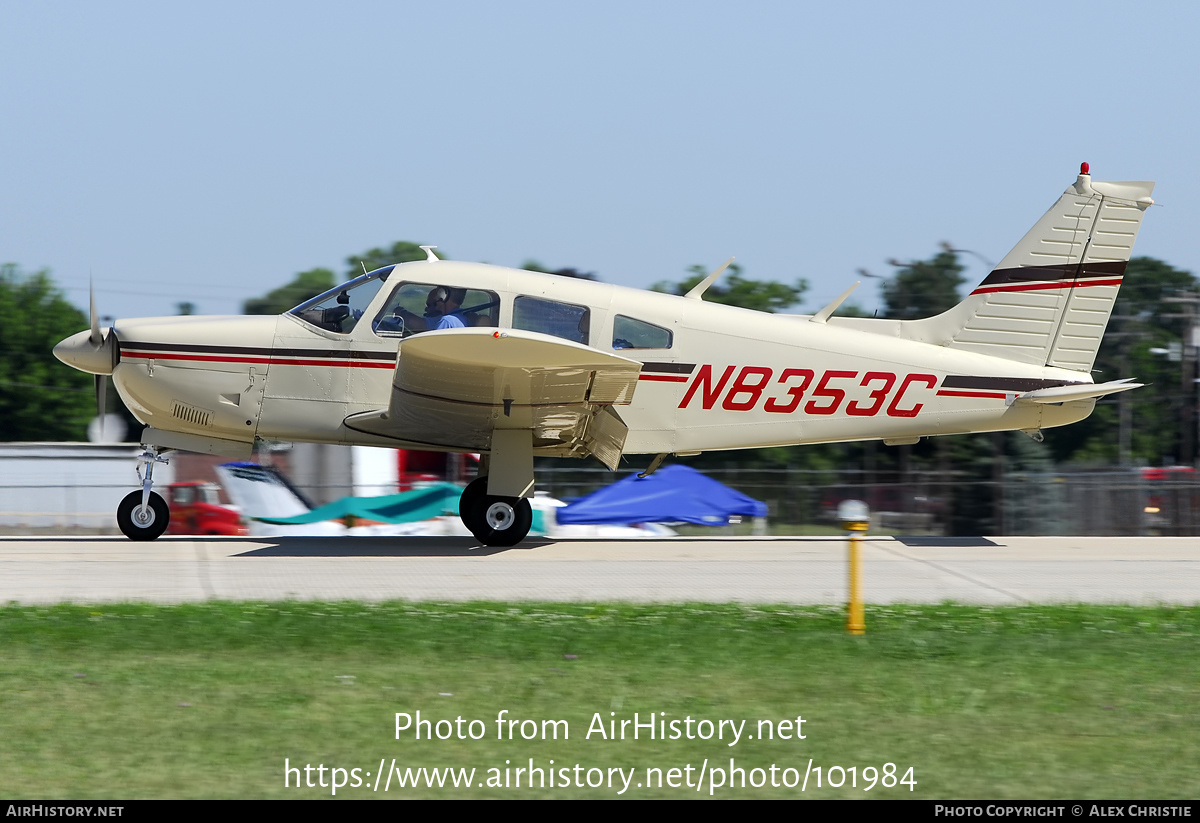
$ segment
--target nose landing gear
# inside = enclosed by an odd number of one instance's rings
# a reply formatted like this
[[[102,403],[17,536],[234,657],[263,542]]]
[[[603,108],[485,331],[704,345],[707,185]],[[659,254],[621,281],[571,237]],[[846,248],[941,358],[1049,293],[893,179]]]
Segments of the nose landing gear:
[[[119,528],[129,539],[144,541],[157,539],[165,531],[169,522],[169,507],[160,495],[151,491],[153,466],[157,463],[169,463],[168,459],[160,456],[156,447],[148,447],[137,459],[137,471],[142,484],[142,490],[131,492],[120,503],[117,510],[117,520]],[[144,476],[142,469],[145,465]]]

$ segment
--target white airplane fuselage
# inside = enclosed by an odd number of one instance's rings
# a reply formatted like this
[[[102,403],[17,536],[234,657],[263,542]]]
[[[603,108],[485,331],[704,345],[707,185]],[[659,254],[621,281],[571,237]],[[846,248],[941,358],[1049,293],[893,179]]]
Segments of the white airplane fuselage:
[[[1059,368],[1036,366],[845,327],[835,318],[823,325],[805,316],[770,314],[616,286],[484,265],[440,261],[402,264],[388,281],[447,282],[461,287],[492,290],[500,296],[499,329],[512,328],[512,299],[531,294],[590,308],[590,346],[612,350],[613,319],[621,314],[670,330],[671,348],[615,351],[643,363],[632,402],[619,412],[629,429],[626,454],[675,453],[871,439],[903,440],[926,436],[997,430],[1035,430],[1076,422],[1091,413],[1094,399],[1056,405],[1011,403],[1014,396],[1035,386],[1082,382],[1085,376]],[[438,449],[427,439],[407,443],[350,429],[344,422],[353,415],[389,407],[399,339],[378,336],[365,322],[346,335],[320,329],[289,313],[280,316],[174,317],[118,321],[115,325],[121,360],[111,374],[124,401],[142,422],[156,429],[251,446],[255,439]],[[1012,386],[953,387],[946,384],[947,377],[1008,377]],[[387,287],[377,294],[372,309],[387,301]]]

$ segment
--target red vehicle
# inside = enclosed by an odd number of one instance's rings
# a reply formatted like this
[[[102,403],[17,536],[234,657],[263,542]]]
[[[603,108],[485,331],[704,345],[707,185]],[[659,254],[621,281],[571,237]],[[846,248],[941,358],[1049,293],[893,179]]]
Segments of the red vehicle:
[[[168,485],[168,500],[170,512],[170,520],[167,531],[171,534],[184,535],[243,535],[247,533],[247,529],[238,511],[231,507],[220,503],[219,488],[216,484],[204,482],[182,482]]]

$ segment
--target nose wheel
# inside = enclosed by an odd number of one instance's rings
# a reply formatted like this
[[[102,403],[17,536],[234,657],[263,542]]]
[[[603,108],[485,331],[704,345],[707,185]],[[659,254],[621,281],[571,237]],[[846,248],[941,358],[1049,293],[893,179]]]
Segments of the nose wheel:
[[[160,495],[150,491],[147,503],[143,506],[143,491],[135,491],[128,494],[120,503],[117,510],[118,526],[125,535],[132,540],[154,540],[163,534],[169,522],[169,507]]]
[[[154,466],[159,463],[167,463],[168,459],[160,456],[156,447],[150,446],[137,459],[137,470],[139,478],[142,482],[142,490],[129,493],[120,503],[117,510],[117,519],[120,530],[131,540],[147,541],[156,539],[163,534],[169,523],[169,507],[160,495],[151,491],[153,470]]]
[[[479,477],[465,488],[460,499],[460,516],[464,524],[481,543],[488,546],[507,547],[515,545],[526,537],[532,524],[532,511],[528,499],[487,495],[487,477]]]

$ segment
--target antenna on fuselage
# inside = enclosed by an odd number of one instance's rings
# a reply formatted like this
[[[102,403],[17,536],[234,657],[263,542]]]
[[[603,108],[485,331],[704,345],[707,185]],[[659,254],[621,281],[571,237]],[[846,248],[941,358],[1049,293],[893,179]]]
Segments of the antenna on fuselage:
[[[425,251],[427,255],[426,261],[435,262],[439,261],[439,259],[432,250],[438,248],[433,245],[421,245],[419,248]]]
[[[701,300],[703,294],[736,258],[732,257],[721,266],[710,274],[703,280],[695,286],[684,295],[687,298]]]
[[[364,274],[364,275],[368,273],[365,266],[365,261],[364,261],[360,259],[360,264],[363,270]]]
[[[847,289],[840,295],[810,318],[810,322],[825,324],[834,311],[842,304],[857,287],[862,281],[857,281]]]

